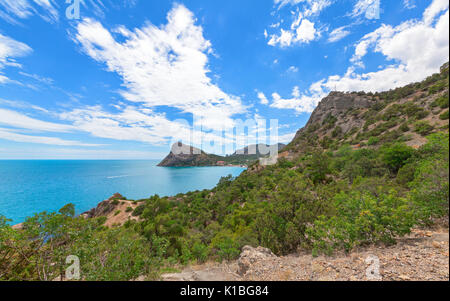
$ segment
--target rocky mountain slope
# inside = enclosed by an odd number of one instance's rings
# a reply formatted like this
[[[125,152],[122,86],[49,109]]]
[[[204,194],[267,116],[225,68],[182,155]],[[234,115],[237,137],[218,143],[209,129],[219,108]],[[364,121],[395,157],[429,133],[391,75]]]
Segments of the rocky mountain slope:
[[[429,77],[424,81],[381,93],[369,93],[361,92],[353,93],[333,92],[322,100],[312,114],[309,121],[305,127],[299,130],[292,142],[284,150],[294,153],[306,148],[320,146],[325,149],[335,149],[342,144],[350,144],[356,148],[376,146],[387,142],[402,141],[408,145],[417,148],[426,142],[425,136],[437,131],[448,129],[448,81],[449,63],[441,67],[441,72]]]

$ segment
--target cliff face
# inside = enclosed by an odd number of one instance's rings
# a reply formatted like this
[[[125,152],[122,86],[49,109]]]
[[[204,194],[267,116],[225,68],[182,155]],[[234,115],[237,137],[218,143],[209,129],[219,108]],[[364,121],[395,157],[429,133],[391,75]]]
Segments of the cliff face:
[[[344,132],[350,131],[352,127],[362,127],[365,121],[357,116],[351,116],[343,117],[346,113],[352,110],[366,110],[368,109],[379,101],[375,98],[370,97],[367,95],[360,95],[356,93],[332,92],[322,100],[313,112],[306,126],[298,131],[294,139],[300,137],[304,131],[323,124],[336,118],[336,121]]]

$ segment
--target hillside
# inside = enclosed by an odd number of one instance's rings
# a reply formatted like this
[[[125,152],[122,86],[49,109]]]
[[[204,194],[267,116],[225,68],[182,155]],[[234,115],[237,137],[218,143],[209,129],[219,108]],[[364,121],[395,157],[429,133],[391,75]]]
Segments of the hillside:
[[[357,148],[369,146],[375,146],[396,141],[404,142],[408,145],[417,148],[426,143],[425,136],[441,130],[448,130],[448,77],[449,67],[448,63],[441,67],[441,72],[432,76],[421,82],[411,84],[401,88],[381,93],[372,93],[356,92],[352,93],[334,92],[322,100],[312,114],[306,126],[298,131],[294,139],[285,150],[292,152],[298,152],[304,147],[319,146],[325,149],[335,149],[339,146],[347,143]]]
[[[305,128],[300,130],[292,142],[282,150],[277,165],[262,166],[255,162],[237,178],[225,177],[213,189],[186,193],[171,197],[153,196],[147,199],[130,201],[132,208],[118,226],[110,226],[109,217],[116,207],[111,207],[111,200],[92,211],[92,218],[76,217],[73,205],[62,208],[59,213],[42,213],[26,221],[21,229],[12,229],[1,216],[0,219],[0,256],[0,276],[8,280],[25,279],[54,279],[61,271],[62,254],[75,254],[80,257],[84,280],[102,280],[161,279],[161,275],[192,263],[234,261],[253,247],[283,259],[256,259],[254,266],[243,272],[240,279],[272,279],[281,272],[288,279],[302,279],[294,274],[291,278],[278,264],[288,264],[298,270],[305,266],[304,260],[319,263],[316,272],[322,276],[328,266],[315,258],[343,254],[333,264],[344,273],[349,269],[341,263],[350,261],[348,254],[360,250],[377,250],[380,260],[382,277],[389,279],[409,279],[391,269],[410,272],[409,280],[448,279],[448,273],[437,267],[448,257],[448,238],[436,240],[439,246],[430,240],[410,249],[402,243],[402,239],[436,224],[436,220],[443,220],[448,230],[449,196],[449,69],[447,63],[440,72],[419,83],[381,93],[332,93],[321,101]],[[216,158],[197,150],[199,154],[180,159],[187,164],[202,164]],[[334,279],[362,280],[360,271]],[[163,164],[175,163],[181,158],[172,153]],[[416,259],[406,263],[405,251]],[[426,258],[429,269],[418,263]],[[98,216],[103,207],[108,217]],[[431,247],[441,250],[437,253]]]
[[[168,156],[161,161],[157,166],[164,167],[180,167],[203,166],[213,166],[236,165],[247,165],[252,163],[265,156],[263,153],[268,148],[275,148],[277,152],[282,149],[285,145],[281,144],[270,146],[261,144],[249,146],[237,151],[233,154],[228,156],[221,156],[212,154],[208,154],[197,148],[191,146],[185,145],[180,142],[173,145]]]

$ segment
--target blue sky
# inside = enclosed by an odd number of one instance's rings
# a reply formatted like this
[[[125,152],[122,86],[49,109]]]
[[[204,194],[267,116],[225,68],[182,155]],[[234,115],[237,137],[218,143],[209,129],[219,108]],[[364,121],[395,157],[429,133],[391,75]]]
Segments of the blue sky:
[[[349,91],[383,91],[420,80],[435,72],[449,59],[448,20],[448,0],[412,0],[396,1],[374,0],[247,0],[207,1],[81,0],[78,19],[75,0],[0,0],[0,159],[159,159],[165,155],[174,141],[182,140],[214,153],[230,153],[236,148],[254,142],[289,142],[297,130],[304,126],[317,103],[332,90]],[[249,126],[242,132],[236,128],[243,124]]]

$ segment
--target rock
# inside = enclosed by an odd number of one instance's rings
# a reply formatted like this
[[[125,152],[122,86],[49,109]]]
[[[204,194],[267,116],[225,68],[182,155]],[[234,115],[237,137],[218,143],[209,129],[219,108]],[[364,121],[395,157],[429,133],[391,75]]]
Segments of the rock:
[[[177,273],[165,274],[161,275],[161,279],[164,281],[198,281],[197,276],[195,272],[184,272],[182,273]]]
[[[449,233],[437,233],[432,236],[433,240],[439,242],[449,242]]]
[[[19,224],[12,226],[13,229],[18,230],[22,230],[23,228],[23,223],[19,223]]]
[[[405,275],[400,275],[399,278],[404,281],[412,280],[411,279],[409,276]]]
[[[254,263],[265,260],[269,258],[276,258],[276,257],[271,250],[262,247],[254,248],[250,246],[246,246],[242,248],[242,252],[238,261],[238,274],[244,276]]]
[[[437,249],[440,249],[441,247],[440,243],[436,241],[433,241],[432,244],[433,247]]]

